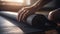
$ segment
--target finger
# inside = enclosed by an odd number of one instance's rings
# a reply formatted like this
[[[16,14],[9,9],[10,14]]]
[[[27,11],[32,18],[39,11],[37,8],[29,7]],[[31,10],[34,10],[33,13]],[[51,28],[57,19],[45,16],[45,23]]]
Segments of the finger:
[[[23,10],[22,8],[18,13],[18,18],[17,18],[19,21],[19,17]]]
[[[19,21],[19,16],[21,12],[20,10],[18,13],[18,19]]]
[[[22,20],[25,21],[28,16],[28,11],[26,11],[22,17]]]
[[[23,10],[21,14],[19,16],[19,21],[22,21],[22,17],[25,12],[27,11],[25,10]]]
[[[21,12],[22,14],[25,9],[26,8],[22,8],[18,13],[18,19],[20,22],[20,19],[21,17],[20,18]]]
[[[29,11],[25,11],[27,12],[22,16],[22,20],[25,22],[27,17],[35,13],[33,12],[32,12],[28,10]]]

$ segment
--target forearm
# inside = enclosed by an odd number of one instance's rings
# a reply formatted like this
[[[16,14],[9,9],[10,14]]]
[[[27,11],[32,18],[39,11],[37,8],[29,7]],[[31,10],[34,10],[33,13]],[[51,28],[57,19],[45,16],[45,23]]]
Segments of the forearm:
[[[34,9],[39,10],[41,8],[46,4],[52,0],[38,0],[36,3],[31,6],[30,7]]]

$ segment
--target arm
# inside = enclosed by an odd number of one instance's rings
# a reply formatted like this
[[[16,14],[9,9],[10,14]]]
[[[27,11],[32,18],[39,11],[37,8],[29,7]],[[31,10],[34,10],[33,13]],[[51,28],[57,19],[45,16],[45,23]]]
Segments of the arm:
[[[31,7],[34,11],[34,9],[39,10],[41,8],[46,4],[52,0],[38,0],[36,3],[29,7]],[[36,9],[36,8],[37,8],[38,9]]]

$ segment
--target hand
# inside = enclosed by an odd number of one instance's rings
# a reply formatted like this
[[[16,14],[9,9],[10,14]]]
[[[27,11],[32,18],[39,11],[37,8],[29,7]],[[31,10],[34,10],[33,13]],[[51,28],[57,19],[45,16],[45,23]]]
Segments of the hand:
[[[31,15],[35,13],[34,9],[33,11],[32,8],[24,7],[26,8],[22,8],[18,13],[18,20],[21,21],[26,22],[26,18]]]

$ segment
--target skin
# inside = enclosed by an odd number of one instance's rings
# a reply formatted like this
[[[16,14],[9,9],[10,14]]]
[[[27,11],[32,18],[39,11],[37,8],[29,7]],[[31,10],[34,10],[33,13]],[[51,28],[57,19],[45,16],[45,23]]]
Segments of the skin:
[[[48,16],[48,19],[51,21],[55,22],[57,27],[58,34],[60,34],[60,8],[59,8],[57,9],[56,9],[50,12]]]
[[[48,16],[48,18],[51,22],[52,21],[56,22],[57,26],[59,26],[60,28],[60,8],[56,9],[50,12]]]
[[[39,1],[35,1],[37,2],[31,6],[22,8],[23,9],[19,10],[18,15],[18,20],[21,21],[25,22],[27,17],[33,14],[38,10],[40,9],[46,4],[52,0],[37,0]]]

